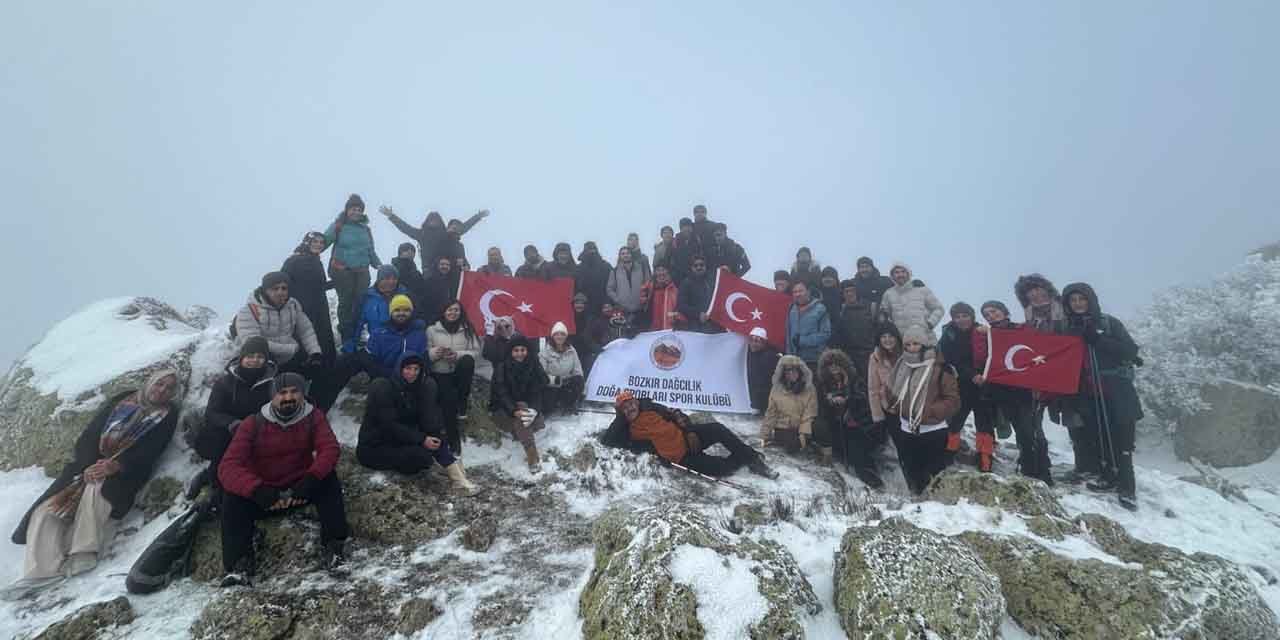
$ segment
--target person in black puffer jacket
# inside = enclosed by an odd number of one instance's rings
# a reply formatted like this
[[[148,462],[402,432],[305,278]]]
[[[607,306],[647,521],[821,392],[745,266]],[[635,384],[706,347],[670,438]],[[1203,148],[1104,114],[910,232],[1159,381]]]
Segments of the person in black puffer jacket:
[[[548,380],[536,357],[532,357],[528,340],[518,335],[511,339],[507,359],[494,369],[492,384],[496,390],[495,397],[497,406],[493,412],[493,419],[500,428],[514,435],[524,448],[527,464],[531,472],[538,472],[540,461],[533,434],[544,427],[542,399]]]
[[[290,295],[298,300],[311,323],[320,346],[325,367],[333,366],[337,351],[327,292],[335,286],[327,277],[324,265],[318,255],[325,250],[326,242],[323,233],[312,231],[305,235],[303,241],[283,264],[281,271],[289,276],[290,286]]]
[[[210,461],[209,467],[199,473],[187,486],[188,497],[194,498],[205,483],[212,482],[215,490],[220,490],[217,480],[217,467],[242,420],[260,411],[271,400],[271,384],[277,372],[276,364],[270,361],[267,341],[259,335],[246,340],[240,351],[240,355],[227,364],[224,375],[216,380],[211,390],[205,413],[205,423],[197,432],[193,448],[204,459]]]
[[[588,298],[588,309],[593,310],[600,309],[603,304],[611,301],[607,293],[608,282],[613,271],[612,265],[602,258],[595,242],[589,241],[583,244],[583,249],[578,258],[578,264],[576,282],[576,290],[585,293]]]
[[[392,260],[392,264],[397,270],[400,284],[407,289],[415,310],[415,316],[425,320],[424,315],[426,307],[426,282],[424,276],[419,270],[415,260],[416,250],[412,243],[403,243],[399,246],[397,257]]]

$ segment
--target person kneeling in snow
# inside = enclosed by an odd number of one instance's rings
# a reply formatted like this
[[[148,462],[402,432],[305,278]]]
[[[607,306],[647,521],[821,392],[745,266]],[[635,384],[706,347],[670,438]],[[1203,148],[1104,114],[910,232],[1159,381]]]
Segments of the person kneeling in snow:
[[[426,470],[436,463],[444,467],[456,490],[464,495],[474,495],[479,489],[467,479],[461,462],[457,460],[442,436],[443,420],[437,401],[436,382],[423,373],[424,362],[420,353],[406,353],[400,357],[397,376],[376,379],[369,387],[366,410],[360,427],[356,455],[361,465],[376,470],[389,470],[411,475]]]
[[[765,445],[778,445],[793,453],[807,448],[809,439],[813,437],[813,427],[818,411],[817,396],[811,379],[812,375],[802,359],[793,355],[785,355],[780,358],[774,370],[767,409],[761,424],[761,434]],[[831,449],[829,441],[821,450],[823,464],[831,464]]]
[[[745,443],[725,426],[718,423],[692,424],[687,415],[647,399],[638,399],[629,391],[624,390],[615,398],[616,418],[600,438],[602,445],[628,449],[637,453],[652,453],[671,463],[681,465],[695,472],[714,477],[731,475],[744,464],[755,474],[774,479],[779,475],[765,464],[761,455]],[[729,450],[730,455],[726,457],[708,455],[703,451],[719,443]]]
[[[225,491],[221,511],[222,560],[226,575],[220,583],[224,587],[248,584],[255,566],[252,545],[256,520],[310,504],[315,505],[320,520],[323,568],[336,573],[345,569],[345,541],[349,535],[342,488],[335,471],[341,449],[323,412],[304,400],[305,380],[298,374],[286,373],[273,378],[271,401],[256,414],[242,421],[219,466],[218,477]]]
[[[152,374],[142,389],[116,396],[97,413],[76,441],[72,460],[46,491],[33,504],[12,535],[13,543],[26,546],[23,577],[0,593],[0,599],[17,600],[94,568],[122,519],[130,509],[137,493],[149,479],[157,460],[170,442],[177,422],[176,400],[182,396],[178,371],[164,369]]]

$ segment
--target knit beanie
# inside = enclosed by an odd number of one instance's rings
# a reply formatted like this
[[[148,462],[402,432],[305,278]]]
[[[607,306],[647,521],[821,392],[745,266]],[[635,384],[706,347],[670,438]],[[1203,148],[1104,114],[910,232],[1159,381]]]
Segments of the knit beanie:
[[[785,270],[778,270],[774,272],[773,281],[782,280],[790,281],[790,273]]]
[[[274,395],[289,387],[294,387],[305,393],[307,384],[305,378],[301,375],[295,372],[286,372],[288,373],[278,374],[273,378],[272,387],[272,394]]]
[[[398,269],[391,265],[387,264],[379,267],[377,271],[376,283],[385,279],[392,278],[399,279]]]
[[[397,250],[397,254],[402,253],[406,250],[414,251],[416,254],[416,247],[411,243],[407,242],[400,244]]]
[[[687,227],[693,227],[694,223],[692,219],[686,217],[680,219],[678,227],[682,228]]]
[[[852,288],[857,289],[857,284],[856,280],[852,279],[847,279],[840,282],[840,287],[842,290]]]
[[[412,312],[414,308],[412,300],[407,295],[401,294],[397,294],[391,299],[389,306],[389,311],[393,313],[399,310],[406,310]]]
[[[824,267],[821,273],[821,277],[831,277],[839,280],[838,270],[830,266],[826,266],[828,267]]]
[[[344,212],[349,210],[353,207],[357,207],[362,210],[366,208],[363,200],[360,195],[352,193],[347,200],[343,210]]]
[[[239,355],[240,359],[253,354],[259,354],[269,358],[270,353],[268,340],[261,336],[252,336],[245,340],[240,349]]]
[[[912,325],[903,332],[902,337],[902,341],[904,344],[908,341],[914,341],[926,346],[933,344],[932,334],[923,327],[919,325]]]
[[[872,259],[865,256],[863,256],[858,258],[856,262],[856,266],[860,267],[866,265],[874,268],[874,263]]]
[[[1010,315],[1009,310],[1005,304],[997,300],[990,300],[982,304],[981,308],[984,313],[987,308],[994,308],[1002,311],[1007,318]]]
[[[950,307],[950,316],[954,319],[957,314],[966,314],[973,318],[977,317],[972,306],[964,302],[957,302]]]
[[[287,285],[290,284],[290,279],[289,275],[283,272],[276,271],[274,272],[270,272],[262,276],[261,285],[264,290],[269,289],[277,285],[282,283]]]

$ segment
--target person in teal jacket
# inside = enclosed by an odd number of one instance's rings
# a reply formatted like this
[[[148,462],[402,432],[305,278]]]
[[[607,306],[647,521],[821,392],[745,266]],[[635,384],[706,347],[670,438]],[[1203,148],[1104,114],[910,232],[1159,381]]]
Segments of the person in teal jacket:
[[[364,291],[369,287],[369,267],[379,268],[383,265],[376,253],[373,239],[365,212],[365,203],[358,194],[350,194],[342,213],[326,230],[324,234],[327,247],[332,247],[328,272],[338,296],[338,307],[339,333],[344,342],[349,341],[355,334],[354,320],[357,316],[355,305]]]
[[[791,287],[793,302],[789,310],[786,327],[787,331],[786,354],[797,355],[810,367],[811,371],[816,371],[816,365],[822,351],[826,349],[831,336],[831,325],[826,305],[813,300],[808,284],[802,280],[797,280]]]

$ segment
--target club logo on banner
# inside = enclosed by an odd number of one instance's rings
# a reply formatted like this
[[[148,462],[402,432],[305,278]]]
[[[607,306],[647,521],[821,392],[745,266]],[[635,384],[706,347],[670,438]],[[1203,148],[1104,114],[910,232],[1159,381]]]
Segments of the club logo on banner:
[[[632,340],[621,339],[611,342],[599,356],[592,367],[587,385],[587,400],[610,402],[623,390],[629,390],[640,398],[647,398],[671,407],[689,410],[737,413],[751,413],[746,374],[746,339],[734,333],[711,334],[671,331],[641,333]]]

